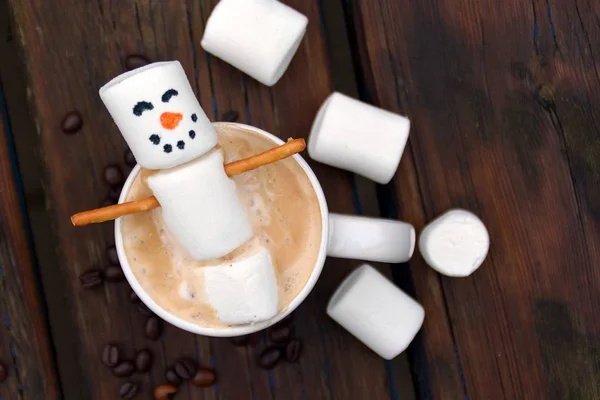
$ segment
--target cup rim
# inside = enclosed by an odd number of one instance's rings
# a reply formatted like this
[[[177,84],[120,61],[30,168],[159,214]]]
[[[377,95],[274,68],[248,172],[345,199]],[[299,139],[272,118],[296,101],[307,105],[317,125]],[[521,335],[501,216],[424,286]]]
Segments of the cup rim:
[[[306,161],[298,154],[294,154],[293,158],[300,166],[309,179],[318,201],[320,210],[322,231],[318,256],[312,271],[305,285],[295,298],[290,302],[286,309],[270,320],[260,322],[253,324],[220,328],[215,328],[198,325],[183,319],[167,311],[155,302],[138,281],[131,269],[124,250],[123,239],[121,233],[121,218],[117,218],[114,225],[115,245],[120,263],[126,278],[132,289],[146,306],[159,317],[169,323],[185,331],[200,335],[215,337],[232,337],[250,334],[267,328],[277,323],[294,311],[306,298],[314,287],[322,271],[325,261],[329,234],[328,209],[324,193],[316,176]],[[216,122],[212,125],[216,127],[231,125],[254,132],[268,138],[278,146],[286,143],[279,138],[261,129],[246,124],[226,122]],[[141,168],[138,163],[132,170],[126,180],[120,195],[119,204],[124,202],[133,183]]]

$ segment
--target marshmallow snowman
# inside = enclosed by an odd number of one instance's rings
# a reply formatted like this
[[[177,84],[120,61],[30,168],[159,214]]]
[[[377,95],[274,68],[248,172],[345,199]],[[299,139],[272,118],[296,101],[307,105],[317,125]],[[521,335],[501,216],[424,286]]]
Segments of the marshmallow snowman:
[[[148,178],[148,185],[161,205],[162,215],[166,228],[188,253],[197,261],[221,258],[251,239],[254,235],[249,217],[237,194],[235,182],[225,174],[221,149],[217,148],[218,138],[216,131],[201,107],[179,61],[154,63],[119,75],[101,88],[99,93],[102,100],[141,167],[157,171]],[[257,279],[265,281],[258,286],[268,289],[270,294],[277,290],[275,275],[270,257],[263,257],[254,263],[258,272]],[[272,310],[277,307],[277,296],[267,298],[271,303],[270,307],[259,301],[255,307],[261,309],[253,314],[253,305],[249,304],[245,311],[259,319],[274,317]],[[243,318],[225,320],[230,323],[246,322]],[[233,274],[238,280],[247,279],[243,274]],[[235,264],[239,268],[244,268],[245,262]],[[270,267],[272,274],[263,272]]]
[[[197,260],[206,260],[222,257],[235,249],[251,238],[253,234],[249,219],[236,193],[234,182],[225,174],[222,157],[215,148],[218,141],[217,133],[196,98],[184,70],[178,61],[154,63],[117,76],[100,89],[100,96],[139,164],[145,168],[159,171],[148,178],[148,184],[161,205],[165,225],[182,246]]]

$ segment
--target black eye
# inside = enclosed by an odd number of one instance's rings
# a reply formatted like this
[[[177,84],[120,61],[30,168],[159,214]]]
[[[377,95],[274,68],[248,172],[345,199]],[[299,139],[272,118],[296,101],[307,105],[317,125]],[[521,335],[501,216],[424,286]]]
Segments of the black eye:
[[[161,137],[156,134],[152,134],[149,138],[150,141],[155,145],[159,145],[161,139],[159,138]]]
[[[167,153],[171,153],[172,149],[172,146],[169,144],[167,144],[163,146],[164,152]]]
[[[141,116],[144,111],[154,110],[154,107],[151,102],[141,101],[134,106],[133,110],[133,114],[137,116]]]
[[[185,142],[181,140],[177,142],[177,147],[181,150],[183,150],[185,147]]]
[[[197,122],[198,117],[197,116],[195,113],[191,115],[191,118],[193,122]]]
[[[169,102],[172,97],[178,95],[178,92],[174,89],[168,89],[162,96],[162,102],[166,103]]]
[[[189,132],[189,136],[192,140],[193,139],[196,137],[196,134],[194,130],[190,130]]]

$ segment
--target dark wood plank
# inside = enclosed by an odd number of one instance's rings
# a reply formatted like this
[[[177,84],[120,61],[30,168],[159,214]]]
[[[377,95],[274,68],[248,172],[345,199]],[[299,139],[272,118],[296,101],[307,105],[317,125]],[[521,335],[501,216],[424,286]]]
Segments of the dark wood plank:
[[[139,377],[147,394],[152,384],[162,380],[163,369],[181,355],[195,355],[200,363],[214,365],[220,375],[216,388],[199,391],[183,389],[189,398],[367,398],[388,398],[394,393],[390,389],[388,365],[326,317],[325,304],[335,287],[357,263],[329,259],[319,284],[296,314],[296,332],[306,342],[303,357],[297,365],[283,365],[268,373],[257,368],[254,360],[265,345],[264,336],[255,347],[235,348],[225,339],[209,339],[190,335],[168,326],[160,343],[146,343],[141,334],[141,318],[126,301],[127,287],[108,286],[94,293],[82,292],[76,280],[77,275],[90,266],[103,265],[105,247],[111,243],[111,224],[75,230],[70,225],[68,216],[76,211],[96,206],[106,191],[100,177],[103,166],[109,163],[121,163],[125,145],[97,95],[97,88],[123,70],[123,60],[128,54],[142,53],[152,60],[179,59],[194,83],[203,108],[217,121],[230,108],[240,113],[240,120],[270,131],[282,137],[306,137],[317,109],[333,88],[318,2],[287,1],[311,20],[307,34],[288,72],[280,83],[270,90],[221,61],[205,54],[199,46],[206,20],[215,2],[127,2],[104,0],[74,3],[61,0],[51,3],[28,0],[11,2],[22,33],[19,37],[25,59],[36,117],[39,122],[39,146],[44,151],[45,183],[59,263],[40,263],[48,293],[61,293],[60,299],[48,298],[52,325],[65,334],[55,337],[59,366],[67,398],[113,398],[120,384],[99,362],[99,351],[108,340],[115,340],[131,354],[133,349],[148,346],[155,352],[156,364],[150,379]],[[313,163],[325,189],[331,210],[354,213],[351,175]],[[64,136],[58,128],[62,115],[75,108],[82,113],[85,123],[83,130],[74,136]],[[43,49],[61,49],[53,52]]]
[[[420,226],[427,220],[451,207],[465,207],[478,213],[489,228],[492,244],[490,255],[480,270],[467,279],[441,278],[441,286],[417,256],[412,270],[417,296],[426,308],[423,359],[429,379],[419,389],[424,398],[505,398],[594,399],[599,397],[598,339],[600,324],[597,319],[599,299],[596,265],[600,262],[598,204],[598,111],[595,106],[600,88],[595,59],[600,48],[598,32],[598,6],[595,2],[511,1],[500,2],[458,1],[357,1],[353,4],[354,20],[362,30],[358,40],[364,45],[360,64],[367,87],[366,96],[383,107],[410,115],[413,124],[409,150],[394,181],[400,215]],[[461,366],[452,361],[454,350],[448,334],[452,332]],[[459,371],[465,380],[462,390]]]
[[[36,398],[57,399],[61,395],[57,379],[43,301],[27,232],[21,189],[17,183],[16,172],[16,162],[2,85],[0,80],[0,270],[0,311],[3,321],[0,336],[0,361],[6,369],[8,376],[7,380],[0,384],[0,396],[4,399]],[[6,16],[0,11],[0,17]],[[0,52],[0,56],[8,54]]]

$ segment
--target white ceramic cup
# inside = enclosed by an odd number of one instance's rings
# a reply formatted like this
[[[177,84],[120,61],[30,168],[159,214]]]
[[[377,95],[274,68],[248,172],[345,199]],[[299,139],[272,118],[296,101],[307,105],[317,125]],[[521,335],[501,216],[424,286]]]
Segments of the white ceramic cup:
[[[262,330],[277,323],[291,313],[304,301],[315,285],[322,271],[327,254],[343,258],[356,258],[368,261],[379,261],[376,256],[379,252],[389,255],[398,252],[398,247],[405,248],[409,259],[414,249],[414,230],[411,225],[396,221],[391,221],[404,225],[405,229],[396,229],[397,241],[390,240],[389,220],[370,218],[362,218],[358,221],[355,216],[344,216],[333,213],[336,225],[344,224],[345,229],[337,229],[330,234],[330,216],[323,191],[314,173],[302,157],[297,154],[292,157],[302,168],[309,179],[319,203],[322,222],[322,230],[317,259],[311,274],[305,286],[283,311],[273,319],[250,325],[244,325],[221,328],[213,328],[191,323],[165,310],[153,300],[138,281],[133,272],[125,254],[121,229],[121,217],[115,221],[115,242],[119,260],[126,278],[136,294],[158,317],[183,330],[200,335],[216,337],[229,337],[245,335]],[[234,123],[214,123],[215,127],[222,125],[233,125],[266,137],[272,141],[274,146],[285,144],[282,140],[260,129],[246,125]],[[137,165],[131,172],[126,181],[120,196],[119,203],[125,202],[129,191],[141,167]],[[370,237],[365,237],[365,229],[368,225]],[[331,254],[330,242],[335,248],[335,254]]]

